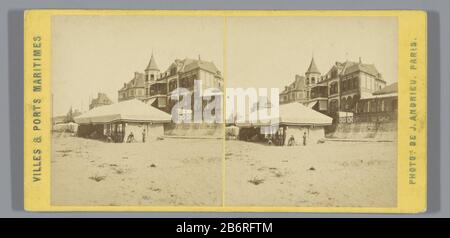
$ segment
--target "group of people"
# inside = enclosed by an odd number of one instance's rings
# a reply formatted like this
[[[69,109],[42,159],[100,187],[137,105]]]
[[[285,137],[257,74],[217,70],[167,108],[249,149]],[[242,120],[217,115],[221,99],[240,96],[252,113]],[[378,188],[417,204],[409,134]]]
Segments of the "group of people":
[[[280,146],[286,145],[285,144],[287,133],[287,128],[280,127],[276,133],[268,138],[268,144],[274,144]],[[294,135],[291,135],[288,140],[287,142],[287,146],[292,146],[296,145],[296,143]],[[306,146],[307,133],[305,131],[303,134],[303,145]]]
[[[295,139],[293,135],[291,135],[288,141],[288,145],[287,143],[288,146],[292,146],[296,145]],[[306,132],[304,132],[303,137],[303,145],[306,146],[306,136],[307,138]]]
[[[135,142],[137,141],[135,140],[133,132],[130,132],[130,133],[127,138],[126,143],[130,143]],[[145,143],[146,139],[146,131],[144,128],[142,131],[142,142]]]

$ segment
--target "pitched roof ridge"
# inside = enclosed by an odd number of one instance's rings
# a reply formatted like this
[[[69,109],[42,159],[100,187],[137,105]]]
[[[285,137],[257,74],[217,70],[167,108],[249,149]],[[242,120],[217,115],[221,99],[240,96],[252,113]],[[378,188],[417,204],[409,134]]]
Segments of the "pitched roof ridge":
[[[310,63],[310,64],[307,71],[305,72],[308,73],[320,73],[320,72],[315,63],[314,58],[313,56]]]
[[[155,70],[159,71],[159,67],[157,66],[156,61],[154,57],[153,52],[150,59],[150,60],[145,70],[145,71],[154,70]]]

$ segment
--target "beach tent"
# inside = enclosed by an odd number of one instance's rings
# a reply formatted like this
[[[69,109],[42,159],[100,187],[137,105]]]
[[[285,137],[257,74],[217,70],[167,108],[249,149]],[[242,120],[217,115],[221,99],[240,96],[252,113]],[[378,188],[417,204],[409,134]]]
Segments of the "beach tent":
[[[283,144],[287,144],[289,139],[292,136],[295,140],[296,144],[303,144],[303,138],[305,135],[308,143],[315,143],[319,140],[325,138],[325,131],[324,127],[332,124],[332,118],[300,103],[295,102],[293,103],[279,105],[278,129],[268,128],[269,124],[274,125],[273,120],[271,124],[258,121],[254,122],[249,121],[241,122],[235,122],[236,126],[241,127],[239,128],[261,128],[261,133],[271,132],[271,134],[277,132],[285,138]],[[268,110],[268,108],[261,108],[258,110]],[[249,112],[247,110],[246,115],[247,120]],[[248,131],[243,129],[242,132]]]
[[[287,145],[290,138],[293,137],[297,145],[303,145],[304,141],[304,135],[305,137],[305,142],[307,145],[312,143],[314,144],[325,137],[325,131],[324,127],[332,124],[332,118],[319,112],[312,109],[300,103],[290,103],[288,104],[280,105],[280,124],[285,130],[285,145]]]
[[[146,104],[136,98],[131,100],[123,101],[118,103],[97,107],[79,116],[74,118],[75,122],[79,124],[86,124],[109,123],[117,121],[151,122],[162,123],[166,123],[171,121],[171,115],[158,109]]]
[[[168,123],[171,122],[171,115],[147,104],[137,99],[133,99],[109,105],[97,107],[79,116],[74,118],[75,122],[79,124],[78,135],[83,137],[98,138],[105,138],[113,140],[115,142],[125,142],[131,133],[134,137],[134,141],[142,142],[162,136],[164,133],[164,123]]]
[[[285,125],[297,125],[320,126],[326,126],[332,124],[332,118],[315,110],[303,105],[304,104],[294,102],[294,103],[285,104],[279,105],[279,110],[278,123]],[[249,110],[247,110],[244,122],[235,121],[235,124],[239,126],[260,126],[269,125],[269,123],[262,122],[258,121],[253,121],[253,122],[249,120]],[[259,110],[269,110],[269,108],[259,108]],[[235,118],[238,118],[238,114],[239,113],[235,112]]]
[[[290,103],[288,104],[284,104],[279,106],[280,119],[280,123],[286,125],[306,125],[321,126],[332,125],[332,118],[308,107],[307,107],[300,103]]]

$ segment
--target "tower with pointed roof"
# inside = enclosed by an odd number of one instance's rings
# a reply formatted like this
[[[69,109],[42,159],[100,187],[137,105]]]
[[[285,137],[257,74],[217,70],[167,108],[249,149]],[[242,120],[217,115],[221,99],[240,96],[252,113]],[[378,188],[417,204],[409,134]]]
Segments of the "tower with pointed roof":
[[[319,70],[316,65],[315,60],[314,62],[314,57],[312,57],[310,64],[306,72],[305,71],[306,80],[306,84],[309,85],[315,85],[319,80],[321,76],[321,74]]]
[[[314,57],[312,57],[310,64],[306,72],[305,73],[305,82],[307,89],[307,94],[306,96],[308,100],[311,98],[311,88],[315,86],[318,83],[321,76],[321,74],[315,62]]]
[[[145,82],[152,82],[156,80],[159,75],[160,71],[156,63],[153,53],[152,52],[150,60],[145,70]]]

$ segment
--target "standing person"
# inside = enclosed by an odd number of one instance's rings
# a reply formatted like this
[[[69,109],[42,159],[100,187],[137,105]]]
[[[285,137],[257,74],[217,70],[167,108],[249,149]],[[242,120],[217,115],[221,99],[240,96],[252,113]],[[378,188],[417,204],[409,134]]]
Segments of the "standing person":
[[[142,132],[142,142],[145,143],[146,136],[146,132],[145,127]]]
[[[304,132],[303,137],[303,145],[306,146],[306,132]]]

